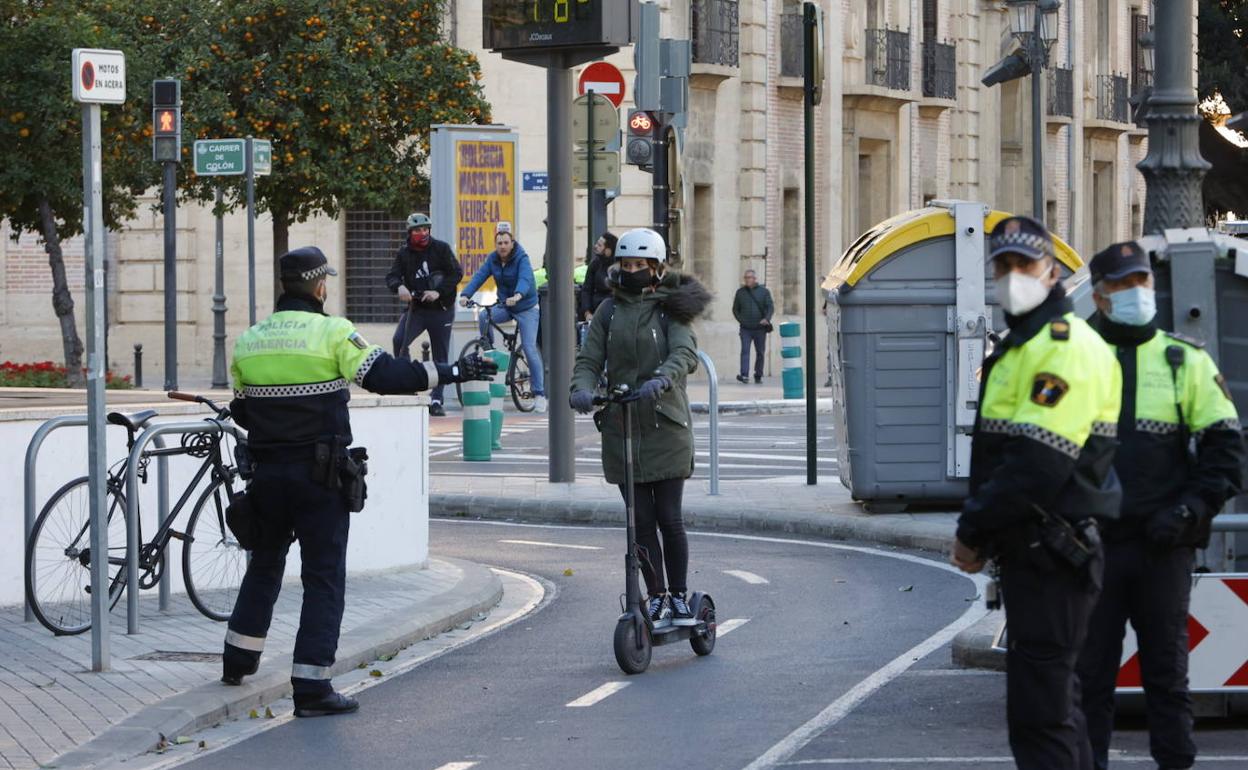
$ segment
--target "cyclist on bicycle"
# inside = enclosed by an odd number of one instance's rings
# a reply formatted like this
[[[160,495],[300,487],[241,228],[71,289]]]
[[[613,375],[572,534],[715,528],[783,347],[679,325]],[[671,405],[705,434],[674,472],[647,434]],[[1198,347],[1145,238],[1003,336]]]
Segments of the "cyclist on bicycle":
[[[621,235],[607,279],[614,295],[594,312],[587,339],[577,357],[572,380],[571,407],[583,414],[593,410],[593,392],[605,370],[609,389],[624,384],[643,398],[634,410],[634,482],[637,541],[644,551],[641,566],[649,596],[647,610],[655,625],[694,625],[694,619],[686,600],[688,548],[681,510],[684,480],[693,473],[694,439],[685,378],[697,368],[697,342],[690,324],[708,305],[712,296],[697,280],[667,267],[664,239],[651,229],[636,229]],[[594,417],[603,435],[602,462],[606,481],[619,485],[625,500],[622,407],[612,403]]]
[[[535,399],[535,412],[544,413],[547,407],[544,386],[544,367],[537,341],[539,318],[538,297],[534,273],[528,256],[524,249],[512,236],[510,222],[499,222],[496,231],[496,250],[488,256],[461,293],[460,304],[464,305],[486,280],[493,277],[500,301],[479,318],[481,335],[492,341],[493,337],[490,319],[499,324],[512,319],[516,321],[522,349],[528,362]]]

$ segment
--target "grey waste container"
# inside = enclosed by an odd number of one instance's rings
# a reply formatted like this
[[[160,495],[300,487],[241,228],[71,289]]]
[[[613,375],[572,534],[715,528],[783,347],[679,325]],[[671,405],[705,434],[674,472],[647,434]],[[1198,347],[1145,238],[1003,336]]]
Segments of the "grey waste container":
[[[880,504],[920,504],[957,501],[966,496],[971,434],[979,392],[978,375],[994,320],[985,233],[1008,214],[974,202],[950,201],[898,215],[869,230],[850,246],[823,284],[827,296],[834,404],[840,478],[855,499]],[[1070,272],[1083,266],[1078,254],[1058,240],[1059,259]]]

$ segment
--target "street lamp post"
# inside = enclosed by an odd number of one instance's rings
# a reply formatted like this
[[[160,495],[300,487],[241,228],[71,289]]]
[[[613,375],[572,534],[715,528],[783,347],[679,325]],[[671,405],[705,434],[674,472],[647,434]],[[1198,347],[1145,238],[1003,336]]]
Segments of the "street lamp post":
[[[1176,0],[1160,0],[1156,5],[1155,71],[1152,92],[1146,103],[1149,134],[1147,155],[1137,166],[1145,179],[1147,192],[1143,228],[1144,234],[1158,233],[1171,228],[1201,227],[1204,223],[1202,182],[1209,165],[1199,153],[1199,116],[1196,110],[1197,99],[1192,79],[1192,15],[1190,5]]]

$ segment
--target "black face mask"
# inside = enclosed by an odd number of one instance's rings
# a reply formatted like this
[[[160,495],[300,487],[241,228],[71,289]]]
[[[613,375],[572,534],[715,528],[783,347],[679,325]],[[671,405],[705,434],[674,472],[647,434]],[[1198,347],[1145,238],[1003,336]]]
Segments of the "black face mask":
[[[618,280],[621,290],[630,293],[637,294],[650,287],[653,282],[653,277],[651,271],[647,269],[635,272],[620,271]]]

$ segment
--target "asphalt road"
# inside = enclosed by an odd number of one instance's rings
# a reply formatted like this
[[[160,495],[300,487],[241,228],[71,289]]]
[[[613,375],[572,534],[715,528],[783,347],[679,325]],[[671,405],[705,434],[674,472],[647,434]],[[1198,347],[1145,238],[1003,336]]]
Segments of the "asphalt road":
[[[752,479],[806,474],[805,414],[720,415],[719,459],[721,479]],[[430,469],[433,475],[488,475],[548,477],[548,422],[546,416],[506,411],[501,450],[495,450],[490,463],[462,461],[462,436],[458,414],[453,411],[443,418],[431,418]],[[584,472],[599,472],[601,465],[601,439],[589,416],[576,419],[577,470]],[[830,415],[820,415],[818,442],[819,472],[826,477],[834,477],[837,469],[836,446]],[[709,418],[705,415],[694,415],[695,446],[696,458],[694,479],[709,478]]]

